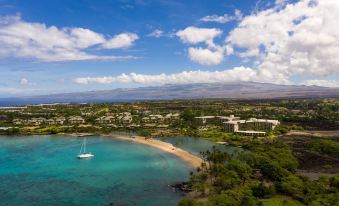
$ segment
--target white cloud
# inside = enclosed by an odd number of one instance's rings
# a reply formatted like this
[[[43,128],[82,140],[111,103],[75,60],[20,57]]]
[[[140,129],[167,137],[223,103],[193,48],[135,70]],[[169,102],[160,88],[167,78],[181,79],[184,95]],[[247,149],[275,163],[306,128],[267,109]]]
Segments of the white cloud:
[[[89,84],[93,83],[100,84],[123,83],[133,83],[149,85],[170,84],[176,84],[199,83],[220,83],[238,81],[258,81],[256,71],[250,68],[244,67],[236,67],[230,70],[218,71],[184,71],[179,73],[169,74],[148,75],[132,73],[128,74],[123,74],[116,76],[90,77],[81,77],[74,79],[74,82],[81,84]]]
[[[137,40],[139,38],[138,35],[137,35],[133,33],[121,33],[123,34],[119,34],[113,37],[109,40],[102,44],[103,47],[109,49],[126,48],[132,46],[133,42]]]
[[[225,50],[226,53],[233,52],[232,49],[227,46],[223,47],[215,44],[214,42],[214,38],[219,36],[223,33],[221,30],[214,28],[207,28],[187,27],[186,29],[178,31],[176,34],[184,43],[194,44],[203,43],[205,44],[207,48],[195,47],[197,48],[191,47],[188,50],[188,55],[191,61],[204,65],[215,65],[219,64],[223,61]]]
[[[157,29],[154,30],[154,31],[147,35],[149,36],[159,38],[163,36],[164,35],[164,31]]]
[[[183,30],[178,31],[176,34],[184,43],[194,44],[201,43],[205,42],[205,43],[209,41],[213,41],[214,38],[221,35],[222,33],[223,32],[219,29],[213,28],[201,28],[195,27],[191,26],[193,27],[188,27]]]
[[[339,87],[339,81],[335,80],[307,80],[301,83],[301,84],[310,86],[311,85],[317,86],[330,87]]]
[[[228,45],[229,44],[236,48],[242,48],[247,51],[239,54],[242,57],[255,57],[259,63],[257,67],[259,75],[264,79],[271,79],[271,81],[283,81],[287,82],[291,76],[310,74],[312,75],[325,76],[339,73],[339,28],[337,25],[337,19],[339,19],[339,1],[329,0],[323,0],[319,1],[311,0],[302,0],[295,3],[287,4],[283,7],[276,7],[264,10],[246,17],[241,21],[237,28],[231,31],[226,40]],[[277,3],[283,3],[286,1],[277,1]]]
[[[200,64],[211,65],[221,64],[224,56],[234,54],[241,58],[243,62],[251,60],[258,81],[277,83],[291,83],[291,77],[295,77],[303,75],[324,76],[336,75],[339,74],[339,28],[337,25],[337,19],[339,19],[339,1],[329,0],[301,0],[294,3],[290,3],[284,0],[277,0],[272,8],[257,11],[249,15],[244,17],[234,29],[230,31],[225,40],[224,45],[219,45],[214,43],[214,38],[219,37],[223,32],[219,29],[215,28],[200,32],[201,28],[189,27],[176,33],[184,43],[195,44],[204,43],[207,48],[188,48],[188,56],[191,60]],[[220,17],[214,15],[203,19],[209,21],[225,22],[229,20],[226,15]]]
[[[20,84],[25,85],[27,85],[29,83],[28,79],[24,78],[23,77],[20,81]]]
[[[211,51],[210,49],[196,48],[191,47],[190,49],[189,47],[188,53],[190,60],[198,63],[204,65],[215,65],[219,64],[223,61],[224,57],[223,51]]]
[[[241,11],[236,9],[235,12],[234,16],[231,16],[227,14],[222,15],[224,16],[212,15],[206,16],[200,19],[200,21],[207,22],[215,22],[224,24],[231,21],[238,21],[242,19],[242,15]]]
[[[125,48],[131,46],[138,38],[137,34],[130,33],[122,33],[110,38],[85,28],[78,28],[70,27],[58,28],[54,26],[47,26],[41,23],[28,22],[24,21],[18,16],[2,16],[0,19],[0,58],[5,58],[10,57],[36,59],[36,60],[49,62],[58,61],[83,60],[114,60],[135,58],[130,56],[109,56],[92,54],[87,51],[93,47],[97,47],[97,49],[110,49]]]

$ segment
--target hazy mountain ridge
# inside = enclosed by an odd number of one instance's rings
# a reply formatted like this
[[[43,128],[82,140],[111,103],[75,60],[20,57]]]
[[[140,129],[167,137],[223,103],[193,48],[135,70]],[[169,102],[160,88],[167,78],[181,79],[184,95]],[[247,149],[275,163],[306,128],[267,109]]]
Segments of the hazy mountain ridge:
[[[339,88],[331,88],[315,86],[278,85],[265,83],[243,82],[239,82],[237,83],[203,83],[191,84],[173,85],[153,86],[134,88],[120,88],[111,90],[95,91],[57,94],[33,96],[13,98],[0,98],[0,106],[11,106],[43,103],[64,102],[113,102],[139,100],[194,99],[221,98],[230,99],[268,99],[291,98],[326,98],[330,97],[339,98]]]
[[[178,99],[213,98],[247,99],[285,98],[288,97],[339,97],[339,88],[331,88],[315,86],[278,85],[266,83],[242,82],[236,83],[201,83],[193,84],[171,85],[155,86],[132,88],[122,88],[110,90],[70,93],[47,95],[31,97],[29,98],[43,98],[66,99],[135,99]]]

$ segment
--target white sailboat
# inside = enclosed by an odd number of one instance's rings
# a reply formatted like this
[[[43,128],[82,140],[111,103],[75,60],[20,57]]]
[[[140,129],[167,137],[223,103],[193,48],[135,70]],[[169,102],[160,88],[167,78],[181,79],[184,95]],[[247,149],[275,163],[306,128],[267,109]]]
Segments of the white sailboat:
[[[94,155],[90,153],[86,153],[86,139],[85,137],[82,145],[78,156],[76,156],[80,159],[86,158],[90,158],[94,157]]]

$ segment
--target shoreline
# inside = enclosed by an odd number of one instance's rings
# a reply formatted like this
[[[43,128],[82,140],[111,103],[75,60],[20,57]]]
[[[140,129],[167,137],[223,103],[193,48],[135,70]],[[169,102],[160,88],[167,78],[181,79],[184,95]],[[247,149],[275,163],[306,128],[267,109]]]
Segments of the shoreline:
[[[180,148],[174,146],[170,143],[169,143],[151,138],[147,139],[145,137],[137,136],[130,137],[128,136],[112,134],[107,134],[109,135],[101,135],[101,136],[114,138],[127,141],[134,142],[141,144],[147,145],[149,146],[160,150],[171,154],[177,157],[187,163],[194,168],[200,167],[203,162],[203,160],[199,157],[188,152]]]

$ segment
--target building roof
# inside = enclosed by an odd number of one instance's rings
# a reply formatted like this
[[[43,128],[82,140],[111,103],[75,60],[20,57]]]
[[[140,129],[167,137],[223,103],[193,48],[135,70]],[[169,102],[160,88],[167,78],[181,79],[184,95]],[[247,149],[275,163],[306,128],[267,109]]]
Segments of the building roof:
[[[216,117],[214,116],[202,116],[198,117],[194,117],[197,119],[211,119]]]
[[[235,132],[237,133],[252,134],[266,134],[266,132],[259,131],[247,130],[240,130]]]

